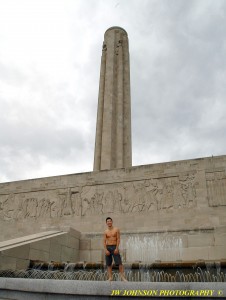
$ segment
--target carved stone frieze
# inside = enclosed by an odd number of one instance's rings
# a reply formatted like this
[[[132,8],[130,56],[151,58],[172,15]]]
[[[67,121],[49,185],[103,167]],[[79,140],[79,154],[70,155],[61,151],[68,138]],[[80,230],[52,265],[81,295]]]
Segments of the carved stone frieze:
[[[132,182],[128,182],[113,184],[84,187],[81,194],[82,208],[82,215],[104,214],[111,213],[131,213],[136,212],[140,213],[150,211],[154,211],[185,208],[193,207],[197,206],[196,195],[196,188],[195,175],[191,174],[181,177],[182,178],[177,177],[157,179],[151,179]]]
[[[128,182],[102,184],[79,187],[72,187],[53,190],[39,191],[6,195],[0,195],[0,219],[6,221],[24,219],[51,218],[75,216],[87,216],[91,215],[120,213],[122,214],[135,213],[142,213],[146,212],[187,208],[196,206],[196,183],[194,174],[190,174],[179,177],[177,176],[165,178],[148,179]]]
[[[207,188],[208,202],[210,207],[226,206],[226,176],[225,172],[221,171],[217,172],[210,172],[206,173],[206,180]]]

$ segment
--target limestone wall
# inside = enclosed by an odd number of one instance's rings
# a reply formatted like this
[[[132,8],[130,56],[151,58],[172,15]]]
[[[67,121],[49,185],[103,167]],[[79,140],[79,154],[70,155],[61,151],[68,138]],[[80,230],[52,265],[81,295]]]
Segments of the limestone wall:
[[[43,233],[25,237],[23,239],[21,238],[14,239],[7,243],[0,243],[0,269],[4,270],[9,269],[13,270],[20,269],[27,269],[29,266],[30,260],[38,260],[48,262],[52,261],[59,262],[75,262],[79,261],[79,245],[80,233],[73,229],[69,229],[68,232],[50,232],[49,236],[47,231]]]
[[[152,263],[156,261],[166,262],[181,261],[197,261],[201,260],[214,262],[221,261],[226,259],[226,238],[225,227],[220,229],[181,231],[149,233],[127,233],[123,232],[121,235],[120,252],[122,257],[122,261],[128,263],[139,262],[146,263],[144,262]],[[105,261],[105,254],[103,248],[103,239],[101,234],[90,234],[85,235],[80,241],[80,261],[93,262],[101,262]],[[211,268],[213,264],[210,263]]]
[[[122,233],[147,233],[194,232],[198,233],[204,230],[214,233],[214,239],[221,239],[226,246],[226,156],[213,157],[141,166],[129,168],[52,177],[6,183],[0,184],[0,219],[1,233],[0,240],[4,240],[38,232],[45,229],[56,229],[63,225],[72,227],[83,233],[102,233],[105,227],[105,217],[112,216],[115,226],[119,226]],[[195,238],[196,242],[202,244],[205,235]]]

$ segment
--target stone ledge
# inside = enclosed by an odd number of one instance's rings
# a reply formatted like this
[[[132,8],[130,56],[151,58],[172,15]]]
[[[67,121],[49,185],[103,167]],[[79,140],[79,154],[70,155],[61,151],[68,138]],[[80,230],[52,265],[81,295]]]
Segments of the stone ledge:
[[[7,250],[12,248],[21,246],[35,242],[40,241],[45,239],[54,237],[60,235],[65,234],[68,232],[56,231],[45,231],[47,232],[35,233],[37,234],[27,235],[22,237],[9,240],[2,242],[0,242],[0,251]]]
[[[60,280],[38,279],[31,279],[9,278],[0,278],[0,290],[4,290],[18,292],[33,293],[37,293],[44,294],[49,293],[53,295],[61,294],[68,295],[106,296],[110,296],[113,290],[118,290],[122,291],[127,290],[174,290],[193,290],[197,291],[204,290],[208,290],[221,291],[222,295],[220,296],[215,293],[211,299],[216,297],[220,298],[224,298],[226,294],[226,284],[219,282],[214,282],[196,283],[192,282],[188,283],[170,282],[125,282],[115,281],[111,282],[103,281],[88,281]],[[205,298],[207,296],[202,296]]]

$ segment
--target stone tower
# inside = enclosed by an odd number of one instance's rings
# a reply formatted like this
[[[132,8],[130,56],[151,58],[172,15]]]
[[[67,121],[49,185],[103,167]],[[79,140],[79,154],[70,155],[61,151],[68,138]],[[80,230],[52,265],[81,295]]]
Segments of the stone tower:
[[[131,125],[131,115],[130,92],[130,74],[129,53],[128,38],[127,33],[123,28],[117,27],[111,27],[105,32],[102,52],[100,76],[98,106],[97,116],[96,135],[94,161],[94,171],[119,168],[132,167]]]

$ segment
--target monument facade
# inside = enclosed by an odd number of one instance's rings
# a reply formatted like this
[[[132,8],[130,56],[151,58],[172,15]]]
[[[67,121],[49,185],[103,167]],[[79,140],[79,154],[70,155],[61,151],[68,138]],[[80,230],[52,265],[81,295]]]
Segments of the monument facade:
[[[76,259],[72,249],[76,249],[80,252],[76,254],[77,260],[98,262],[103,260],[102,233],[105,227],[105,218],[110,216],[121,230],[122,239],[121,244],[121,250],[124,261],[129,262],[137,261],[150,262],[157,260],[174,262],[178,260],[185,261],[195,260],[218,261],[226,258],[226,156],[211,157],[131,167],[131,127],[128,38],[124,29],[116,27],[106,30],[102,53],[97,122],[94,167],[94,172],[51,177],[4,183],[0,184],[0,260],[3,269],[5,260],[16,262],[21,258],[12,249],[17,245],[14,239],[37,234],[42,240],[28,247],[26,261],[38,259],[48,260],[52,258],[50,246],[54,245],[55,253],[58,245],[62,251],[61,257],[67,257],[69,261]],[[71,238],[67,238],[67,244],[62,245],[64,238],[57,244],[54,236],[60,234],[64,236],[66,226],[73,229],[66,236],[74,236],[74,244],[70,245]],[[52,242],[48,241],[46,231],[54,231]],[[32,240],[28,237],[25,242],[32,244]],[[39,232],[45,232],[41,237]],[[80,232],[75,234],[73,230]]]

